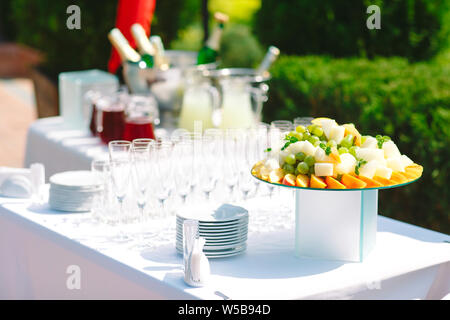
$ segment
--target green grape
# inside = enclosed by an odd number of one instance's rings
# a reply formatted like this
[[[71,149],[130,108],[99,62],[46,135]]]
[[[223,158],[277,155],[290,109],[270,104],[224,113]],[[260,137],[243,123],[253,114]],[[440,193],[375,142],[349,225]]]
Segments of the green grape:
[[[296,161],[295,155],[291,154],[290,154],[286,156],[284,161],[288,164],[293,165],[297,162]]]
[[[285,163],[283,166],[283,170],[287,173],[292,174],[295,172],[295,169],[293,165]]]
[[[309,166],[313,166],[315,162],[315,158],[312,156],[309,155],[305,157],[304,162]]]
[[[340,147],[338,150],[339,154],[349,153],[347,152],[349,152],[348,148],[344,147]]]
[[[294,133],[294,137],[295,137],[300,141],[302,141],[303,137],[303,134],[301,133],[296,132]]]
[[[296,160],[301,161],[303,161],[305,159],[306,155],[305,153],[301,152],[297,153],[295,156]]]
[[[314,145],[317,141],[318,142],[320,143],[320,139],[316,136],[310,136],[310,138],[308,140],[310,143]]]
[[[304,133],[306,130],[306,128],[304,126],[300,125],[296,127],[296,132],[300,133]]]
[[[349,148],[352,147],[353,143],[353,139],[354,139],[353,135],[350,134],[348,135],[341,141],[340,145],[343,147]]]
[[[294,173],[296,176],[300,173],[297,168],[295,168]]]
[[[311,174],[315,174],[314,166],[311,166],[309,169],[309,173]]]
[[[319,140],[320,141],[316,141],[312,144],[316,147],[320,145],[321,141]]]
[[[295,134],[298,132],[294,131],[291,131],[287,134],[292,137],[296,135]]]
[[[353,146],[349,148],[349,153],[352,154],[356,159],[356,146]]]
[[[320,127],[315,127],[312,132],[315,135],[319,137],[321,137],[323,134],[323,129]]]
[[[307,128],[310,133],[313,133],[314,130],[317,126],[313,124],[312,124],[307,127]]]
[[[308,132],[304,132],[303,135],[303,140],[308,140],[311,136],[312,135]]]
[[[305,162],[300,162],[297,167],[297,170],[302,174],[306,174],[308,173],[310,168],[309,167],[307,163]]]
[[[335,140],[329,140],[326,144],[326,146],[333,147],[337,147],[337,144]]]

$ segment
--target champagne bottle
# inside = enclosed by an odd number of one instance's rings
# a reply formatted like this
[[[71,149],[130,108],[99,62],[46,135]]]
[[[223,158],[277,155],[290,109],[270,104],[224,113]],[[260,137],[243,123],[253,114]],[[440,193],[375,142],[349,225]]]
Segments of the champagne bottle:
[[[111,43],[118,52],[121,59],[122,63],[126,61],[137,64],[143,68],[147,67],[145,61],[141,60],[141,56],[132,48],[127,40],[123,35],[119,29],[115,28],[109,32],[108,37]]]
[[[165,51],[163,43],[159,35],[155,35],[150,37],[150,42],[153,46],[154,50],[154,59],[156,67],[162,70],[166,70],[170,67],[169,66],[168,60],[165,54]]]
[[[220,45],[220,42],[224,27],[224,23],[228,21],[228,16],[219,12],[214,13],[214,18],[217,22],[217,24],[213,31],[213,32],[209,38],[206,43],[200,50],[198,54],[197,60],[197,64],[205,64],[212,63],[216,62]]]
[[[141,55],[141,59],[145,62],[148,68],[152,68],[154,65],[154,57],[155,51],[152,45],[146,35],[144,28],[140,24],[136,23],[131,26],[131,32],[136,42],[138,48]]]
[[[272,64],[277,58],[280,53],[280,51],[277,47],[273,46],[270,46],[263,60],[258,68],[256,72],[259,75],[265,75]]]

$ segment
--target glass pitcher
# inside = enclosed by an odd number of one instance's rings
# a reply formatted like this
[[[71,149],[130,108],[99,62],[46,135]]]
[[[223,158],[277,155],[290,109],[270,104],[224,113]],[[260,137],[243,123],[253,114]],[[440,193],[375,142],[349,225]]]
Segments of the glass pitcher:
[[[153,97],[142,95],[131,95],[129,98],[125,114],[125,118],[123,138],[124,140],[133,141],[134,139],[147,138],[155,139],[154,129],[154,125],[159,124],[159,114],[156,101]]]
[[[192,78],[186,83],[184,92],[179,120],[179,127],[190,131],[194,133],[194,125],[195,121],[200,121],[202,126],[202,130],[214,127],[214,119],[218,106],[219,97],[217,89],[204,79]]]
[[[221,89],[221,95],[222,99],[219,125],[221,129],[236,128],[253,128],[260,121],[263,102],[266,100],[264,88],[260,87],[253,87],[247,80],[238,78],[227,78],[220,80],[219,84]],[[264,83],[262,86],[266,86]]]
[[[113,140],[122,140],[123,138],[125,119],[125,107],[129,96],[123,92],[119,92],[114,94],[100,97],[102,98],[97,99],[95,104],[96,122],[97,133],[103,143],[107,144]]]

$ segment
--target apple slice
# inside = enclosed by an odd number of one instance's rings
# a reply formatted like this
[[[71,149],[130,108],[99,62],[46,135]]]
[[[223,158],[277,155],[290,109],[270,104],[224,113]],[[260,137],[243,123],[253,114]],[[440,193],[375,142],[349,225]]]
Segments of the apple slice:
[[[272,170],[269,175],[269,182],[274,183],[280,183],[280,182],[283,178],[284,177],[284,173],[282,169],[281,168],[277,168],[279,169]]]
[[[282,184],[290,186],[296,186],[296,176],[292,174],[286,174],[283,179],[282,182]]]

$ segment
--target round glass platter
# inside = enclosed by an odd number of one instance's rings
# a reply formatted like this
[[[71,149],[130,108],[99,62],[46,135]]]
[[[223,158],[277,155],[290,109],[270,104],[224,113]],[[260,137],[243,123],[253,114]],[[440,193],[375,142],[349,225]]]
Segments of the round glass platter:
[[[354,191],[375,190],[381,190],[395,188],[405,186],[415,182],[420,179],[422,175],[415,179],[403,183],[385,186],[379,187],[364,188],[340,189],[317,188],[305,187],[291,186],[280,183],[272,183],[270,182],[257,177],[252,174],[252,175],[255,179],[260,180],[260,181],[271,185],[276,186],[286,187],[299,190],[307,190],[328,191]]]

